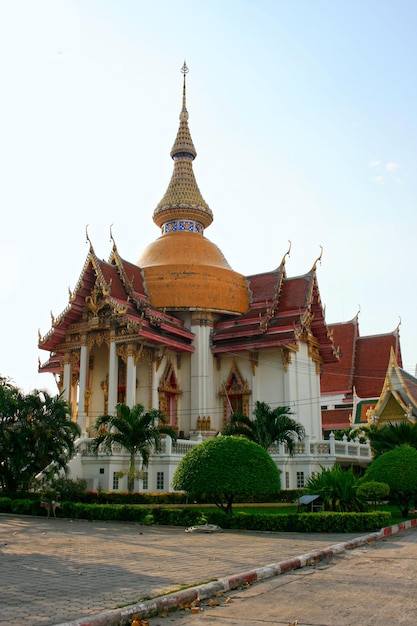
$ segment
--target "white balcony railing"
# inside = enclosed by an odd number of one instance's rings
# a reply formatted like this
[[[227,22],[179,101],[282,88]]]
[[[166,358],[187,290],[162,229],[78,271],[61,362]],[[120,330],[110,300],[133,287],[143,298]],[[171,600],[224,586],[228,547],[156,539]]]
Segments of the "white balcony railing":
[[[371,450],[369,442],[364,444],[357,441],[348,441],[345,436],[341,441],[336,440],[332,432],[328,440],[312,440],[308,436],[301,442],[295,444],[293,459],[313,457],[318,461],[327,459],[336,462],[362,462],[371,461]],[[182,457],[191,449],[203,440],[199,437],[195,440],[178,439],[175,443],[168,435],[162,442],[161,451],[153,456],[169,456]],[[76,452],[84,456],[93,456],[90,447],[92,439],[85,437],[79,439],[75,442]],[[273,457],[289,458],[289,452],[285,444],[273,444],[268,450]],[[114,444],[111,453],[101,445],[98,451],[98,455],[118,455],[124,452],[121,444]]]

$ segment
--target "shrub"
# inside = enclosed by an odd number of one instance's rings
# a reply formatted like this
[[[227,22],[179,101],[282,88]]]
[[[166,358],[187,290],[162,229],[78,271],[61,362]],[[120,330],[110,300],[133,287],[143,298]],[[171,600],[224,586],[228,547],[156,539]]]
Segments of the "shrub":
[[[390,489],[390,494],[393,501],[399,508],[405,518],[408,514],[410,503],[417,493],[417,450],[408,446],[398,446],[393,449],[382,454],[373,461],[366,471],[363,478],[363,482],[380,482],[388,484]]]
[[[315,474],[309,478],[304,489],[307,493],[319,495],[323,500],[325,510],[329,511],[340,512],[361,511],[364,507],[363,502],[358,498],[357,494],[358,480],[355,475],[352,468],[345,469],[336,465],[328,469],[322,467],[320,474]]]
[[[357,496],[367,502],[371,502],[375,508],[377,504],[388,497],[390,492],[389,484],[373,481],[371,482],[363,482],[359,484],[357,491]]]
[[[0,512],[7,513],[11,512],[11,507],[12,499],[9,497],[0,497]]]
[[[174,475],[173,484],[174,489],[186,491],[192,497],[200,497],[204,495],[226,513],[231,514],[233,500],[237,498],[247,498],[256,494],[266,495],[276,493],[280,490],[280,476],[277,468],[267,451],[257,444],[247,439],[231,436],[221,436],[209,440],[194,447],[182,458]]]
[[[29,499],[23,499],[19,500],[11,500],[11,512],[15,514],[26,515],[40,515],[40,504],[39,500],[37,501]]]
[[[87,484],[86,480],[78,478],[76,479],[71,479],[64,477],[54,479],[49,483],[49,487],[53,495],[53,499],[65,501],[85,501],[86,497]]]

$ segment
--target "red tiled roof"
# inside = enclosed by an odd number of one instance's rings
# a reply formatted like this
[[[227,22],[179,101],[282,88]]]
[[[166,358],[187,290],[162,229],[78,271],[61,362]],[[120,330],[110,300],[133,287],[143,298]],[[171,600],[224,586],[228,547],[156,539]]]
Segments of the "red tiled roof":
[[[349,417],[352,413],[352,409],[333,409],[322,411],[322,428],[327,430],[332,429],[340,429],[348,427],[350,426]]]
[[[382,389],[390,359],[390,351],[392,346],[400,360],[399,364],[401,367],[401,356],[398,352],[397,345],[398,339],[396,334],[391,333],[358,338],[356,345],[356,362],[354,379],[353,383],[358,397],[365,399],[366,398],[379,397]]]
[[[339,349],[339,357],[338,361],[324,365],[321,380],[321,393],[325,394],[336,393],[342,393],[346,394],[352,391],[354,368],[355,344],[359,332],[358,329],[357,316],[353,320],[336,324],[330,324],[329,329],[333,334],[333,339],[334,343]]]
[[[70,325],[81,321],[85,310],[86,299],[91,293],[96,281],[101,285],[103,297],[110,306],[117,310],[121,324],[125,318],[137,322],[137,334],[158,345],[166,345],[177,351],[193,351],[192,341],[195,335],[186,328],[182,320],[166,314],[150,306],[146,294],[134,290],[143,288],[143,279],[140,269],[120,259],[115,250],[113,256],[114,264],[99,260],[91,248],[75,290],[67,307],[54,322],[52,327],[45,337],[39,341],[39,348],[59,353],[59,346],[65,341],[65,337]],[[56,366],[56,359],[41,367],[42,371],[52,371]]]
[[[363,337],[359,336],[358,318],[342,323],[328,325],[333,335],[334,344],[340,348],[340,354],[338,362],[323,365],[323,373],[321,379],[321,394],[352,394],[354,388],[359,398],[374,398],[380,395],[383,385],[390,358],[390,351],[392,346],[401,363],[398,330],[391,333]]]
[[[252,303],[265,303],[274,294],[274,290],[278,288],[280,281],[283,276],[283,272],[280,267],[277,271],[255,275],[247,277],[252,297]]]
[[[406,385],[409,397],[413,399],[417,405],[417,379],[404,370],[401,369],[401,373],[405,384]]]
[[[311,273],[304,276],[288,279],[284,281],[280,301],[280,311],[304,310],[308,305],[308,299],[312,278]]]
[[[281,346],[298,343],[297,336],[309,328],[320,344],[320,352],[324,361],[334,360],[334,346],[329,336],[317,284],[316,275],[314,269],[304,276],[292,278],[285,277],[283,267],[272,273],[251,276],[247,278],[252,295],[251,307],[244,315],[222,318],[214,325],[212,352],[216,354]]]

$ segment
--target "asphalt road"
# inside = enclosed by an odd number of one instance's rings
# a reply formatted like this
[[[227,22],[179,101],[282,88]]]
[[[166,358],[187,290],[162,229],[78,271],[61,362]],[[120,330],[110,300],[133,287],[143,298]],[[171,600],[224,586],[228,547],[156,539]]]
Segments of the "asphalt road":
[[[417,623],[417,530],[414,528],[334,557],[328,560],[272,578],[217,598],[218,606],[210,607],[206,601],[200,605],[200,612],[191,614],[191,609],[182,610],[163,618],[152,618],[149,622],[151,626],[264,626],[268,625],[285,626],[292,624],[303,626],[376,626],[406,625],[413,626]]]

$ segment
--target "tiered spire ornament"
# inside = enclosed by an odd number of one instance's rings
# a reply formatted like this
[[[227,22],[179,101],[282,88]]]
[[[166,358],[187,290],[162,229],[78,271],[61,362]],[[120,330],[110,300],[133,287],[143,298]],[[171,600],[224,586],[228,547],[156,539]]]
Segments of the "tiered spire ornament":
[[[188,113],[186,105],[186,76],[189,70],[185,62],[181,69],[183,76],[183,88],[182,107],[179,118],[180,122],[176,138],[170,154],[174,162],[174,170],[166,192],[153,214],[153,219],[156,224],[161,227],[163,234],[184,230],[190,232],[203,233],[204,228],[210,225],[213,220],[213,215],[208,205],[204,200],[195,179],[192,164],[197,155],[188,126]]]

